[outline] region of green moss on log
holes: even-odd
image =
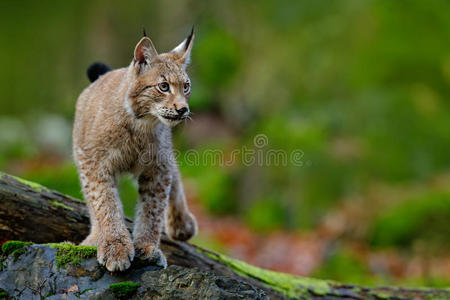
[[[134,295],[139,287],[141,285],[140,284],[129,281],[124,281],[126,282],[122,282],[111,284],[109,288],[117,298],[122,299],[127,299]]]
[[[320,280],[311,278],[306,278],[259,268],[238,260],[227,257],[227,256],[207,251],[203,252],[216,261],[220,261],[242,276],[254,278],[261,281],[271,288],[281,293],[289,298],[297,298],[301,296],[306,296],[309,291],[317,295],[324,295],[332,293],[331,281]]]
[[[61,202],[55,201],[56,200],[52,201],[51,202],[52,206],[59,207],[61,207],[65,209],[73,211],[75,209]]]
[[[21,255],[25,253],[25,249],[23,249],[23,248],[32,244],[31,242],[15,241],[7,241],[1,246],[3,256],[7,257],[8,256],[12,254],[14,257],[14,261],[17,261]],[[2,265],[2,268],[3,270],[3,266]],[[3,261],[2,264],[3,265]]]
[[[4,289],[0,288],[0,300],[9,299],[10,299],[10,296],[9,295]]]
[[[38,192],[41,192],[42,190],[46,190],[47,188],[37,183],[30,181],[26,180],[22,178],[11,175],[1,172],[0,173],[0,178],[2,178],[6,176],[10,177],[21,183],[30,187]]]
[[[57,253],[56,257],[57,267],[60,268],[65,268],[68,264],[75,265],[79,265],[83,260],[88,258],[95,257],[97,252],[97,247],[89,246],[82,246],[70,244],[65,244],[51,243],[47,245],[57,249]]]

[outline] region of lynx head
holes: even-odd
[[[134,58],[130,66],[131,80],[126,105],[127,111],[138,119],[151,118],[157,118],[163,123],[170,126],[174,126],[189,116],[190,112],[188,102],[191,92],[191,85],[190,80],[186,72],[186,68],[190,59],[190,53],[193,45],[194,35],[193,30],[191,34],[180,44],[168,53],[158,54],[151,40],[145,36],[139,41],[135,48],[134,54]]]

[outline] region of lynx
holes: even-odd
[[[77,166],[83,194],[89,210],[91,227],[89,234],[81,244],[98,246],[97,259],[110,271],[123,271],[129,267],[135,256],[165,268],[167,264],[166,259],[159,247],[163,226],[171,239],[184,241],[193,237],[197,231],[197,222],[187,206],[179,171],[173,156],[171,127],[188,118],[190,113],[188,102],[191,92],[190,80],[186,72],[194,39],[193,29],[191,34],[180,44],[170,52],[158,54],[152,42],[145,34],[135,47],[133,59],[128,67],[112,70],[108,66],[98,63],[92,65],[88,70],[88,76],[92,83],[82,92],[77,101],[73,133],[73,156]],[[134,229],[131,236],[125,225],[123,209],[118,195],[117,175],[126,172],[133,174],[137,178],[139,197],[136,210]]]

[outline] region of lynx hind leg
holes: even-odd
[[[166,224],[166,229],[167,233],[171,239],[180,241],[184,241],[188,240],[197,234],[198,228],[197,223],[195,218],[188,208],[179,172],[177,171],[173,179],[170,195],[169,202]]]
[[[167,207],[167,202],[171,178],[169,173],[162,167],[153,174],[141,174],[139,178],[139,197],[136,212],[136,218],[133,233],[134,245],[136,256],[143,260],[147,260],[154,264],[163,268],[167,268],[167,262],[165,256],[159,248],[160,242],[160,238],[164,222],[164,217]]]
[[[195,218],[192,213],[188,212],[181,214],[177,212],[169,210],[167,217],[167,223],[166,227],[167,233],[171,239],[179,241],[186,241],[190,239],[196,235],[198,230],[197,223]]]

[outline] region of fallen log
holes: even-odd
[[[142,262],[135,261],[126,273],[108,274],[103,267],[98,265],[91,249],[88,255],[82,256],[84,248],[70,245],[60,246],[47,243],[58,243],[66,241],[79,242],[87,235],[89,228],[89,220],[85,204],[81,201],[34,183],[6,174],[0,173],[0,241],[12,240],[29,241],[46,245],[38,245],[9,242],[4,245],[6,249],[1,256],[0,289],[0,300],[3,292],[12,297],[27,299],[40,298],[47,294],[48,299],[61,299],[62,294],[78,297],[83,290],[83,298],[113,297],[122,297],[113,291],[116,287],[114,283],[128,280],[135,282],[128,285],[124,284],[125,289],[130,289],[130,285],[135,287],[135,294],[126,297],[138,299],[159,295],[156,299],[161,299],[206,297],[212,299],[272,299],[450,299],[450,289],[411,288],[393,287],[376,287],[372,288],[295,276],[261,269],[188,243],[171,241],[165,234],[162,239],[161,247],[168,259],[169,269],[159,270]],[[77,253],[81,255],[75,263],[69,260],[68,265],[61,266],[61,256],[68,253]],[[127,226],[131,228],[132,220],[126,219]],[[19,287],[16,277],[24,279]]]

